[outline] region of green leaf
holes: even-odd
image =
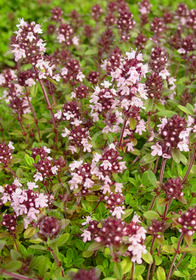
[[[61,235],[58,239],[52,240],[52,242],[50,244],[57,247],[61,247],[63,245],[69,240],[70,235],[69,233],[65,233]]]
[[[94,202],[98,200],[98,197],[94,195],[90,195],[88,196],[87,194],[86,199],[86,200],[90,202]]]
[[[151,153],[146,153],[148,154],[145,154],[144,158],[143,156],[140,162],[141,165],[145,165],[149,163],[151,163],[156,160],[156,157],[151,155]]]
[[[0,240],[0,250],[2,250],[6,243],[6,241],[4,240]]]
[[[50,264],[50,261],[48,257],[44,256],[40,256],[36,259],[36,263],[39,265],[37,267],[39,272],[41,276],[44,276],[48,269]]]
[[[30,93],[32,97],[36,97],[38,89],[38,85],[36,84],[31,87],[30,88]]]
[[[82,254],[82,255],[84,258],[88,258],[92,256],[94,253],[94,251],[84,251]]]
[[[92,243],[91,243],[87,250],[90,251],[95,251],[102,248],[104,245],[100,243],[94,242]]]
[[[126,258],[122,260],[120,264],[121,266],[123,275],[131,271],[132,267],[132,262],[129,257],[129,259],[128,259]]]
[[[130,129],[133,130],[135,129],[137,123],[135,119],[131,118],[130,119]]]
[[[121,280],[123,276],[122,269],[120,263],[116,262],[115,262],[113,266],[113,270],[116,277],[120,280]]]
[[[180,151],[177,149],[173,149],[175,150],[171,150],[172,157],[174,161],[178,164],[180,163]]]
[[[117,278],[109,277],[105,278],[102,280],[119,280]]]
[[[188,275],[184,273],[179,271],[175,271],[174,274],[176,276],[182,278],[186,278],[187,276]]]
[[[189,115],[193,115],[194,113],[194,111],[192,110],[190,110],[190,106],[189,105],[189,110],[187,107],[180,105],[176,106],[182,111],[187,114]]]
[[[13,261],[15,261],[20,258],[21,258],[21,254],[16,250],[15,249],[11,249],[10,254]]]
[[[122,216],[122,220],[124,220],[128,217],[133,213],[133,209],[127,209],[123,212],[125,212]]]
[[[145,103],[145,106],[146,112],[152,111],[154,102],[154,100],[150,98],[149,97]]]
[[[158,213],[152,210],[150,210],[146,212],[145,211],[144,216],[145,218],[151,220],[155,219],[159,219],[160,217]]]
[[[149,253],[148,250],[146,254],[142,254],[142,258],[146,263],[151,264],[153,263],[153,258],[151,254],[150,255],[150,251]]]
[[[162,262],[162,258],[156,255],[154,258],[156,266],[159,266]]]
[[[30,246],[29,247],[29,248],[33,248],[32,249],[44,251],[47,250],[44,246],[40,245],[32,245]]]
[[[174,254],[175,252],[175,248],[169,245],[163,245],[162,248],[163,252],[170,254]]]
[[[25,239],[30,238],[35,234],[36,230],[35,228],[31,227],[30,227],[26,229],[24,233],[24,237]]]
[[[183,252],[192,253],[192,254],[196,254],[196,247],[185,247],[187,248],[183,248],[179,251]]]
[[[176,113],[173,111],[168,110],[164,110],[159,112],[155,115],[162,117],[166,117],[170,118]]]
[[[152,171],[153,170],[148,170],[144,172],[142,176],[142,182],[144,186],[148,186],[151,185],[156,186],[157,179],[155,175]]]
[[[165,280],[166,278],[166,276],[165,271],[163,267],[159,266],[156,273],[157,275],[157,279],[160,280]]]
[[[18,261],[11,261],[5,265],[4,269],[9,272],[15,272],[19,270],[22,266],[22,262]]]
[[[145,266],[141,265],[136,265],[135,267],[135,271],[134,276],[137,277],[141,275],[142,275],[145,270]]]
[[[25,160],[27,164],[27,165],[32,166],[33,166],[34,162],[34,159],[30,156],[27,154],[25,154]]]

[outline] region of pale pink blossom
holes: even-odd
[[[128,153],[129,152],[132,151],[134,151],[134,146],[132,142],[126,144],[127,148]]]
[[[38,180],[43,181],[43,178],[41,173],[39,172],[38,172],[33,176],[36,183]]]
[[[85,75],[80,71],[77,75],[76,79],[80,81],[81,83],[85,77]]]
[[[39,195],[35,200],[35,207],[38,208],[43,208],[48,206],[48,199],[47,195],[43,194],[45,193],[40,193]]]
[[[104,160],[101,164],[102,167],[103,165],[104,170],[111,170],[112,166],[112,165],[108,160]]]
[[[33,190],[34,188],[38,188],[38,185],[35,184],[35,182],[27,182],[27,185],[29,190]]]
[[[115,192],[123,193],[122,192],[123,184],[121,183],[115,183]]]
[[[161,156],[162,154],[162,148],[157,142],[155,145],[151,146],[151,148],[153,151],[151,153],[152,156],[157,156],[155,155]]]
[[[89,224],[90,220],[91,222],[92,220],[91,216],[86,216],[86,218],[85,222],[82,223],[83,226]]]
[[[189,150],[188,142],[185,140],[181,141],[180,141],[177,146],[181,152],[182,151],[188,152]]]
[[[139,121],[139,124],[137,124],[135,132],[138,133],[140,134],[138,135],[142,135],[142,133],[146,131],[146,124],[144,120],[143,119]]]
[[[116,206],[112,212],[112,216],[116,216],[117,219],[120,219],[123,214],[125,213],[122,206],[117,206],[117,208]]]
[[[82,165],[83,161],[84,160],[80,160],[78,161],[74,161],[70,164],[69,165],[69,166],[72,171],[77,168],[78,168]]]
[[[86,229],[84,229],[82,234],[81,235],[83,238],[83,242],[86,243],[87,241],[91,241],[91,232]]]
[[[74,36],[72,40],[73,44],[75,45],[79,45],[79,40],[77,36]]]
[[[81,142],[83,146],[83,151],[85,152],[88,151],[86,152],[91,152],[92,145],[88,142],[88,139],[84,138],[83,138]]]
[[[85,182],[84,183],[84,187],[86,188],[90,188],[94,185],[94,181],[90,180],[92,179],[86,178]]]
[[[110,185],[108,184],[103,184],[105,185],[101,186],[100,190],[104,191],[103,192],[103,194],[104,194],[108,193],[106,192],[111,193]]]

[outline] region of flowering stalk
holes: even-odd
[[[29,107],[30,107],[33,115],[34,120],[37,130],[38,134],[39,142],[41,141],[40,132],[38,125],[38,121],[34,110],[29,98],[29,93],[26,86],[25,87],[25,91]]]
[[[65,277],[65,275],[61,262],[59,260],[51,247],[47,247],[48,251],[50,251],[58,267],[61,268],[62,277]]]
[[[168,274],[166,280],[169,280],[172,274],[173,265],[174,265],[176,259],[178,254],[179,254],[179,250],[181,242],[184,236],[184,233],[182,232],[178,241],[177,247],[175,253],[174,257],[170,266]]]
[[[19,122],[20,126],[22,130],[22,133],[25,139],[25,143],[28,143],[27,134],[27,133],[24,128],[22,122],[21,118],[19,116],[17,119]]]
[[[195,142],[192,155],[188,168],[184,177],[182,180],[182,184],[184,184],[189,174],[195,160],[196,150],[196,144]]]
[[[11,172],[14,177],[17,178],[17,176],[14,170],[13,170],[7,166],[6,169],[10,172]]]
[[[127,121],[127,117],[125,117],[123,124],[122,130],[121,131],[120,138],[118,144],[119,148],[120,147],[122,142],[123,136]]]
[[[153,252],[153,247],[155,240],[155,236],[156,238],[155,234],[152,239],[150,250],[151,256]],[[149,280],[150,272],[152,264],[149,264],[148,267],[147,276],[146,280]]]
[[[44,95],[46,102],[52,118],[53,125],[54,125],[55,141],[57,144],[58,140],[57,127],[54,115],[52,109],[48,96],[43,84],[42,80],[38,78],[40,85],[42,89],[42,91]],[[38,71],[36,70],[38,69],[34,68],[36,72]]]
[[[135,264],[135,262],[132,262],[131,275],[130,280],[133,280],[134,278]]]
[[[2,275],[6,275],[13,278],[13,279],[24,280],[36,280],[36,279],[25,276],[15,273],[6,271],[7,270],[1,269],[3,270],[0,270]]]

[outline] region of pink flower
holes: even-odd
[[[123,193],[122,192],[123,184],[121,183],[115,183],[115,192]]]
[[[157,156],[155,155],[161,156],[162,154],[162,148],[157,142],[155,145],[151,146],[151,148],[153,151],[151,153],[152,156]]]
[[[144,120],[140,120],[139,123],[138,125],[137,123],[136,130],[135,132],[140,134],[138,135],[142,135],[143,134],[141,133],[146,131],[146,124]]]
[[[87,243],[85,242],[90,241],[91,241],[91,232],[85,229],[84,229],[82,234],[81,235],[83,238],[83,242]]]
[[[112,216],[116,216],[117,219],[120,219],[122,214],[126,213],[123,211],[123,207],[121,206],[117,206],[117,208],[116,206],[112,212]]]

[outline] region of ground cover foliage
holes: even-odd
[[[1,60],[0,87],[0,117],[1,121],[0,162],[0,205],[1,209],[0,226],[0,279],[46,280],[50,279],[85,280],[107,280],[134,279],[143,280],[196,279],[196,205],[196,178],[195,171],[196,137],[196,102],[195,98],[196,48],[196,12],[191,1],[189,7],[183,3],[171,3],[167,1],[158,8],[151,2],[144,0],[138,3],[119,0],[79,4],[79,10],[73,10],[73,4],[55,6],[50,1],[46,10],[46,1],[31,2],[33,12],[38,4],[40,8],[32,17],[26,10],[17,21],[15,26],[16,15],[12,17],[8,25],[4,25],[4,31],[14,23],[8,34],[10,38],[9,46]],[[12,11],[12,1],[8,8]]]

